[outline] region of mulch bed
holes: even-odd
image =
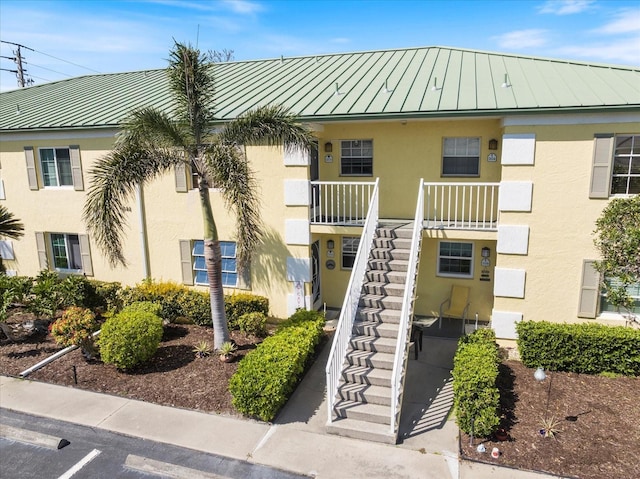
[[[508,434],[507,441],[476,439],[471,447],[469,435],[461,433],[461,454],[469,459],[482,461],[504,466],[548,472],[559,475],[584,479],[602,479],[607,478],[632,479],[640,476],[640,378],[612,378],[571,373],[550,372],[542,383],[535,380],[533,369],[526,368],[519,361],[506,361],[501,364],[500,385],[504,421]],[[544,437],[540,432],[545,415],[558,419],[560,432],[553,437]],[[501,453],[497,459],[492,458],[490,452],[496,446]],[[479,453],[476,448],[482,442],[487,452]]]
[[[516,361],[504,361],[501,366],[500,383],[504,421],[509,437],[506,441],[478,438],[470,446],[470,438],[462,433],[460,440],[462,457],[522,469],[544,471],[564,476],[586,479],[635,479],[640,469],[640,378],[610,378],[569,373],[551,372],[542,384],[536,381],[531,370]],[[166,327],[165,335],[156,355],[147,363],[132,371],[122,372],[99,361],[86,361],[79,350],[75,350],[32,374],[31,379],[117,395],[169,406],[234,415],[239,415],[233,408],[227,382],[237,368],[239,359],[255,347],[259,340],[232,331],[232,336],[238,345],[238,357],[235,362],[222,363],[215,354],[207,358],[196,358],[192,350],[203,339],[213,345],[213,330],[209,327],[173,324]],[[60,350],[51,337],[43,333],[33,335],[18,343],[10,341],[0,333],[0,374],[13,376]],[[553,438],[542,437],[540,431],[544,414],[558,418],[560,432]],[[497,459],[491,458],[490,451],[497,446],[501,452]],[[486,453],[476,452],[480,443],[485,445]],[[75,385],[73,371],[75,366],[77,381]],[[14,323],[25,318],[13,318]]]

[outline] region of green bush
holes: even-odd
[[[64,311],[62,317],[54,322],[51,327],[51,333],[57,344],[66,347],[74,345],[81,346],[90,341],[91,343],[92,333],[98,329],[98,324],[95,318],[95,314],[89,309],[76,306],[72,306]]]
[[[238,320],[238,326],[241,332],[259,337],[264,337],[267,335],[266,324],[267,316],[261,312],[254,312],[250,313],[246,313],[240,316]]]
[[[88,299],[89,305],[88,307],[99,309],[103,311],[117,311],[121,310],[123,306],[120,294],[122,287],[121,283],[117,282],[107,282],[95,280],[89,280],[93,286],[94,296]]]
[[[225,295],[225,311],[228,323],[230,329],[239,329],[238,323],[239,319],[243,314],[255,312],[260,312],[268,316],[269,308],[269,302],[267,298],[261,296],[245,293],[239,294]]]
[[[253,351],[246,355],[240,363],[237,371],[230,380],[229,388],[233,398],[233,405],[241,413],[267,421],[272,420],[286,401],[304,372],[306,366],[322,336],[323,317],[319,312],[299,311],[282,324],[274,336],[267,338]]]
[[[460,339],[454,359],[453,379],[454,405],[457,423],[462,431],[477,436],[490,436],[500,423],[499,410],[500,393],[497,384],[499,358],[495,335],[492,330],[482,329]]]
[[[32,295],[27,302],[27,309],[37,317],[45,316],[51,318],[55,316],[56,311],[62,307],[65,302],[65,296],[57,272],[48,270],[42,270],[35,279],[31,291]]]
[[[163,333],[162,319],[148,310],[156,305],[143,304],[131,305],[118,314],[110,318],[103,324],[98,342],[102,359],[105,363],[113,364],[119,369],[130,369],[150,359],[155,353],[160,343]]]
[[[182,317],[187,319],[196,324],[203,326],[212,326],[211,307],[209,294],[191,289],[185,288],[178,300],[181,307]]]
[[[553,323],[542,321],[523,321],[517,324],[518,344],[521,360],[525,366],[533,368],[542,367],[549,370],[591,374],[612,373],[633,376],[640,376],[640,331],[620,326],[615,327],[592,323],[569,324]]]

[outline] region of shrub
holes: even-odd
[[[210,299],[208,294],[203,292],[184,288],[184,290],[178,299],[181,307],[182,317],[186,318],[192,322],[201,326],[212,326]]]
[[[99,328],[94,313],[89,309],[76,306],[72,306],[64,311],[62,317],[54,322],[51,327],[51,333],[57,344],[66,347],[74,345],[80,347],[85,355],[92,358],[96,353],[92,334]]]
[[[148,310],[149,306],[144,304],[131,305],[129,309],[125,308],[122,312],[110,318],[103,324],[98,342],[102,359],[106,363],[113,364],[119,369],[130,369],[137,365],[146,361],[154,355],[160,343],[163,333],[162,319]]]
[[[90,307],[103,310],[101,311],[118,311],[122,309],[122,301],[120,294],[122,287],[121,283],[117,282],[107,282],[95,280],[90,280],[94,290],[95,294],[93,298],[89,299]]]
[[[640,376],[640,331],[620,326],[614,327],[591,323],[570,324],[552,323],[544,321],[523,321],[517,324],[518,346],[522,363],[528,367],[542,367],[549,370],[593,374],[597,374],[605,372],[633,376]]]
[[[498,375],[499,358],[494,332],[487,330],[479,330],[461,339],[454,358],[453,380],[454,406],[457,423],[462,431],[477,436],[488,436],[496,429],[500,422],[499,411],[499,391],[496,383]]]
[[[230,329],[238,329],[239,325],[238,324],[239,319],[243,314],[256,312],[260,312],[268,316],[269,308],[269,300],[265,297],[245,293],[239,294],[225,295],[225,311],[228,323]]]
[[[61,281],[56,272],[47,270],[42,270],[35,279],[31,291],[32,295],[27,304],[27,309],[38,317],[45,316],[53,318],[56,312],[65,303],[65,298],[62,289],[60,285]]]
[[[302,375],[306,366],[322,336],[322,328],[325,320],[320,313],[304,311],[296,313],[278,329],[275,335],[266,339],[253,351],[246,355],[240,363],[237,371],[230,380],[229,385],[234,407],[243,414],[269,421],[274,418],[279,409],[284,405]]]
[[[250,313],[246,313],[240,316],[238,320],[238,326],[241,332],[259,337],[265,337],[267,333],[266,324],[267,316],[261,312],[254,312]]]
[[[0,273],[0,292],[11,291],[11,303],[25,303],[29,295],[30,295],[33,284],[33,280],[31,277],[21,276],[7,276]]]

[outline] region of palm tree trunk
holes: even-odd
[[[204,227],[204,256],[209,283],[209,288],[212,322],[214,333],[214,349],[219,350],[223,343],[229,341],[230,339],[224,305],[224,295],[222,281],[222,256],[218,236],[211,205],[208,186],[204,180],[199,187],[200,201],[202,210]]]

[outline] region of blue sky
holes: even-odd
[[[36,84],[97,72],[116,72],[165,67],[173,39],[198,45],[204,51],[211,49],[232,49],[236,60],[242,60],[437,45],[604,63],[624,64],[640,67],[640,5],[639,1],[585,0],[436,1],[431,0],[169,0],[124,1],[71,0],[0,0],[0,40],[19,43],[36,51],[23,49],[27,71]],[[0,90],[17,88],[15,74],[0,70]],[[1,43],[0,56],[12,56],[15,46]],[[16,69],[15,65],[10,59],[0,58],[0,69]]]

